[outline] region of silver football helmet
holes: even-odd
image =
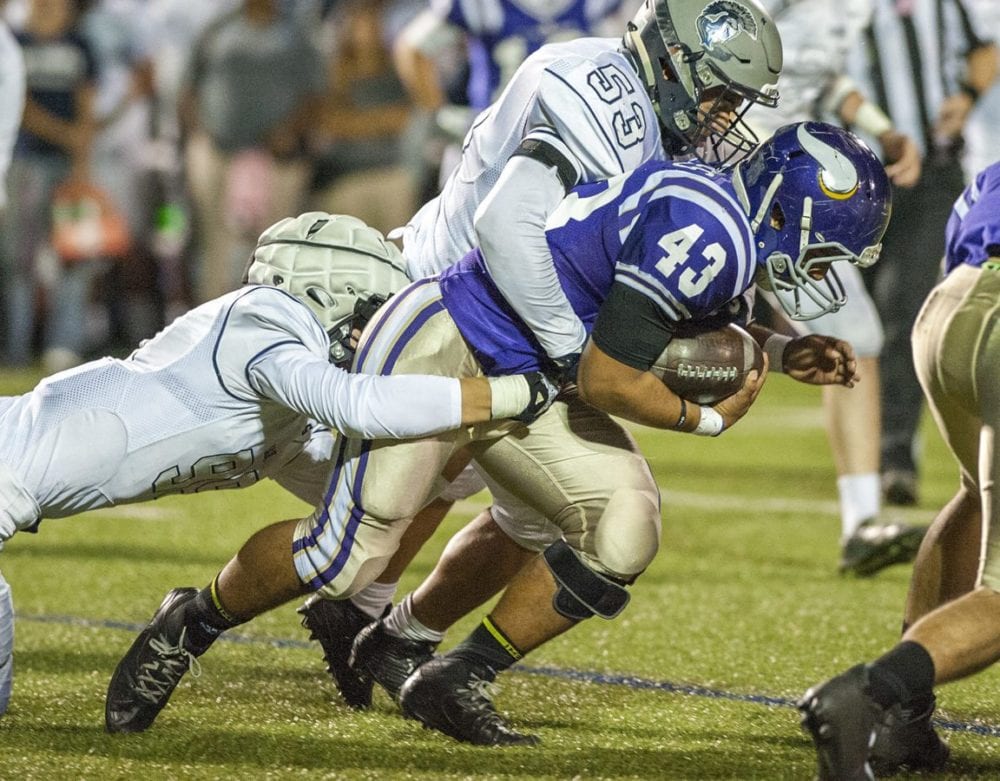
[[[782,67],[782,46],[776,25],[758,0],[646,0],[627,26],[623,44],[632,57],[660,119],[666,152],[672,157],[694,154],[709,162],[723,163],[738,155],[748,154],[758,141],[742,117],[754,103],[774,108],[778,102],[777,79]]]
[[[331,361],[343,365],[352,358],[350,339],[356,306],[377,297],[385,299],[409,284],[404,261],[398,248],[380,233],[357,218],[320,212],[308,212],[294,218],[286,218],[271,226],[261,234],[244,276],[244,283],[269,285],[282,289],[303,302],[316,316],[329,335]]]

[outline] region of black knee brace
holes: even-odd
[[[543,554],[545,560],[557,583],[557,590],[553,600],[553,607],[560,614],[572,620],[581,620],[597,615],[606,619],[614,618],[624,609],[631,597],[622,585],[590,568],[564,540],[559,540],[546,548]]]

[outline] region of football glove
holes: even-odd
[[[528,384],[530,402],[518,415],[513,416],[514,420],[529,424],[538,418],[552,405],[559,393],[559,389],[544,373],[535,371],[522,375]]]

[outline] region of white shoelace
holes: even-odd
[[[135,689],[136,695],[154,705],[171,692],[185,672],[190,671],[192,676],[196,678],[202,673],[198,659],[183,646],[187,628],[184,628],[176,645],[172,645],[162,636],[150,639],[150,648],[159,658],[147,662],[141,665]]]

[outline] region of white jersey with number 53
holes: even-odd
[[[403,250],[412,279],[434,275],[457,261],[477,245],[473,223],[476,210],[497,181],[506,162],[525,139],[540,140],[555,148],[574,168],[574,183],[594,182],[627,172],[650,160],[665,159],[658,120],[645,89],[628,57],[619,50],[620,39],[585,38],[543,46],[521,65],[497,101],[479,115],[465,140],[461,164],[446,182],[440,195],[426,204],[405,227]]]

